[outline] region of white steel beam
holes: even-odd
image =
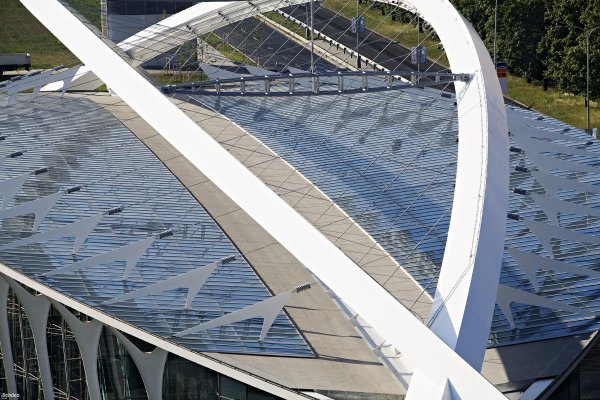
[[[88,389],[88,394],[91,400],[102,400],[98,372],[98,356],[99,340],[102,332],[103,326],[101,322],[94,320],[87,322],[82,321],[72,314],[59,302],[51,300],[52,304],[58,311],[71,329],[77,343],[82,358],[84,369],[86,382]]]
[[[502,394],[440,339],[312,225],[295,211],[164,96],[149,82],[56,0],[20,0],[24,5],[58,38],[175,148],[263,227],[280,243],[369,323],[392,345],[401,351],[408,363],[418,364],[432,381],[441,383],[448,379],[464,399],[503,399]],[[459,119],[468,123],[461,123],[461,134],[467,136],[460,142],[473,143],[459,150],[459,176],[455,203],[469,208],[456,213],[468,229],[466,235],[460,230],[454,213],[451,231],[457,240],[460,235],[464,243],[459,243],[459,250],[468,254],[466,264],[463,256],[453,258],[452,268],[461,271],[467,266],[468,284],[459,278],[455,280],[460,290],[451,300],[448,292],[443,295],[444,305],[460,306],[461,317],[483,311],[485,325],[488,309],[493,310],[497,280],[489,286],[489,277],[497,277],[502,249],[505,218],[492,218],[496,224],[483,235],[482,246],[478,247],[481,222],[485,216],[505,215],[507,186],[504,177],[508,175],[506,122],[500,89],[487,91],[483,78],[492,79],[493,68],[486,63],[483,73],[473,59],[486,50],[480,41],[473,43],[473,35],[460,16],[447,1],[428,0],[418,4],[420,9],[428,9],[448,26],[445,31],[452,30],[461,43],[454,46],[444,44],[448,53],[470,60],[453,67],[465,72],[474,71],[476,79],[467,88],[459,84]],[[484,304],[476,309],[464,310],[464,291],[470,292],[471,281],[476,282],[479,277],[487,283],[478,288],[488,293],[477,293]],[[497,173],[488,187],[500,190],[486,199],[486,179],[489,156]],[[473,261],[474,257],[478,266],[488,265],[491,272],[473,278]],[[487,140],[490,133],[497,133],[498,138],[491,144]],[[482,330],[480,320],[471,323],[478,332]],[[480,248],[491,252],[481,257],[476,251]],[[488,112],[494,117],[488,120]]]
[[[306,400],[312,397],[298,393],[250,373],[228,365],[205,354],[194,352],[165,339],[156,336],[104,313],[93,307],[86,305],[42,284],[35,280],[12,269],[0,263],[0,273],[15,280],[23,285],[35,290],[53,300],[73,309],[81,312],[106,325],[136,337],[146,342],[198,364],[251,386],[255,387],[285,399],[298,400]]]
[[[250,2],[214,2],[198,4],[169,17],[143,30],[119,43],[118,46],[132,58],[132,65],[137,66],[178,46],[200,35],[213,31],[223,26],[237,22],[255,15],[291,5],[304,3],[308,0],[258,0]],[[103,83],[84,65],[77,73],[78,78],[73,82],[72,87],[78,90],[93,90]],[[60,82],[44,86],[41,91],[56,91],[62,88]]]
[[[138,369],[143,381],[147,394],[149,400],[161,400],[163,397],[163,374],[168,352],[161,348],[155,348],[152,352],[148,353],[143,352],[120,332],[112,327],[111,332],[122,342]]]
[[[208,2],[200,3],[167,18],[151,26],[119,43],[119,47],[129,54],[134,60],[134,65],[140,64],[202,34],[214,31],[219,28],[265,12],[292,5],[304,3],[308,0],[260,0],[249,2],[232,1],[222,2]]]
[[[263,320],[261,331],[257,342],[263,342],[271,327],[276,318],[283,309],[285,305],[292,296],[293,291],[288,291],[269,298],[225,315],[221,317],[200,324],[175,334],[176,337],[182,337],[199,332],[217,328],[253,318],[262,318]]]
[[[479,371],[482,365],[494,310],[503,252],[508,201],[509,150],[507,121],[503,97],[494,67],[485,46],[473,28],[448,1],[432,0],[402,0],[401,3],[415,9],[433,28],[441,41],[453,72],[472,73],[473,77],[468,83],[455,81],[459,130],[459,140],[456,178],[452,212],[442,265],[429,323],[431,329],[475,369]],[[454,380],[450,379],[453,386],[459,393],[461,389]]]
[[[48,314],[50,307],[50,302],[44,295],[33,295],[26,290],[16,282],[10,278],[6,279],[25,311],[33,335],[38,367],[41,378],[41,382],[44,398],[44,400],[54,400],[54,388],[48,352],[47,339],[46,335]]]
[[[11,338],[8,320],[8,301],[9,286],[2,276],[0,276],[0,349],[2,353],[2,359],[7,389],[9,393],[18,393],[14,368],[14,362],[12,352]]]

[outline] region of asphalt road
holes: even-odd
[[[370,30],[366,26],[365,33],[359,33],[360,49],[359,53],[390,70],[405,71],[417,71],[417,66],[411,63],[409,49],[382,36]],[[338,42],[352,49],[356,48],[356,35],[350,32],[351,21],[339,15],[315,2],[314,22],[314,28]],[[303,6],[291,6],[281,10],[301,21],[307,21],[306,10]],[[449,72],[446,67],[432,62],[428,60],[426,64],[421,65],[421,71],[438,72]],[[505,103],[515,106],[524,107],[511,99],[504,97]],[[436,87],[447,91],[454,92],[454,84],[447,87]],[[427,77],[421,80],[428,81]]]
[[[305,70],[310,70],[310,51],[263,23],[254,18],[249,18],[238,23],[221,28],[214,32],[222,38],[227,38],[227,42],[257,62],[261,67],[279,72],[284,66],[290,66]],[[315,71],[334,71],[338,68],[315,55]]]
[[[310,70],[310,51],[254,18],[250,18],[215,31],[220,37],[227,37],[228,42],[257,62],[264,68],[280,72],[287,65],[306,70]],[[366,26],[365,32],[359,34],[360,54],[391,70],[410,72],[417,71],[417,66],[411,63],[409,49],[382,36],[370,30]],[[352,49],[356,48],[356,35],[350,32],[350,20],[343,17],[315,2],[314,28],[338,42]],[[304,5],[287,7],[281,10],[302,21],[307,21],[307,12]],[[315,67],[317,71],[334,71],[340,68],[315,55]],[[439,72],[448,72],[447,67],[428,61],[420,67],[420,71]],[[438,89],[454,92],[454,85],[439,85]],[[505,98],[505,102],[515,105],[520,106],[509,99]],[[421,78],[422,81],[427,81],[431,78]]]
[[[365,33],[359,33],[359,43],[360,41],[359,53],[390,70],[405,71],[410,72],[417,71],[417,65],[411,63],[410,54],[410,49],[396,43],[370,30],[366,26]],[[314,20],[314,28],[322,33],[347,47],[354,49],[356,48],[356,34],[350,32],[351,21],[322,6],[318,2],[315,7]],[[304,7],[298,7],[292,6],[281,10],[302,21],[306,21],[306,12]],[[433,72],[448,71],[444,66],[427,61],[426,63],[421,65],[420,70]]]

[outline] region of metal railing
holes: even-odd
[[[451,83],[457,81],[468,82],[472,75],[461,73],[392,71],[338,71],[336,72],[310,73],[293,73],[266,75],[253,75],[163,86],[159,87],[163,94],[202,94],[232,96],[279,96],[354,93],[367,91],[374,92],[390,90],[400,90],[409,88],[435,86]],[[382,78],[378,85],[373,85],[368,78]],[[280,90],[272,90],[275,86]],[[429,80],[422,80],[425,76]],[[298,89],[297,83],[301,83]],[[280,89],[285,86],[285,90]]]

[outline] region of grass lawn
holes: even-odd
[[[302,37],[306,37],[306,32],[304,28],[288,19],[284,17],[275,11],[270,11],[272,12],[265,13],[264,16],[276,23],[283,26],[288,29],[292,32]]]
[[[32,69],[49,68],[61,65],[70,66],[79,63],[78,59],[57,39],[17,0],[0,0],[0,54],[13,53],[30,53]],[[70,3],[95,25],[100,27],[100,6],[98,0],[70,0]]]
[[[204,34],[199,37],[205,42],[216,49],[231,61],[238,62],[250,65],[256,65],[256,63],[251,60],[244,54],[240,52],[228,43],[222,40],[222,38],[216,34],[212,32]]]
[[[162,74],[151,75],[156,85],[171,85],[180,83],[184,83],[197,82],[204,81],[208,79],[207,75],[200,71],[199,72],[192,71],[188,72],[183,72],[175,74],[161,73]]]
[[[584,97],[562,92],[554,88],[550,88],[545,92],[540,84],[528,84],[524,78],[509,75],[509,85],[508,96],[540,112],[555,118],[579,128],[583,128],[587,127],[587,121]],[[600,104],[597,102],[590,102],[591,127],[600,127]]]

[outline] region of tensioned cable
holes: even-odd
[[[346,155],[351,153],[355,147],[360,143],[360,138],[351,147],[347,149],[346,153],[333,165],[332,165],[318,181],[313,183],[317,187],[319,184],[327,175],[331,171],[343,160]],[[390,142],[383,150],[378,157],[373,159],[355,178],[354,182],[364,174],[391,146],[393,142]],[[336,134],[341,125],[345,123],[345,121],[341,121],[339,126],[332,131],[331,135],[325,138],[321,144],[323,144],[327,142],[331,136]],[[394,139],[397,139],[412,127],[413,122],[404,128]],[[384,115],[382,115],[371,126],[368,131],[369,131],[380,122]],[[346,189],[339,197],[340,197],[347,193],[350,188],[351,183]],[[425,108],[422,108],[417,115],[417,117],[423,112]],[[396,103],[402,99],[400,97],[394,100]],[[316,147],[312,154],[313,154],[317,151],[317,147]],[[330,205],[329,209],[334,205]],[[298,169],[303,165],[301,164]],[[434,138],[432,138],[431,143]],[[433,102],[433,100],[429,103]]]
[[[395,37],[390,40],[383,36],[381,37],[389,41],[384,48],[374,57],[373,61],[377,62],[377,57],[389,46],[403,33],[407,30],[417,17],[413,15],[413,19],[406,24],[404,29],[399,32]],[[389,12],[384,18],[380,19],[380,23],[373,29],[368,30],[369,33],[365,36],[359,44],[358,46],[370,43],[371,42],[367,42],[371,36],[378,35],[376,31],[379,26],[386,21],[387,18],[390,18],[391,14]],[[364,18],[371,9],[373,7],[375,2],[369,6],[361,13]],[[339,37],[347,33],[350,28],[348,28],[341,32],[339,31],[336,32]],[[410,52],[408,55],[403,58],[398,65],[402,65],[410,56]],[[349,53],[343,61],[348,63],[348,59],[353,57]],[[422,39],[419,45],[424,42],[430,36],[428,35]],[[329,21],[321,29],[322,32],[329,24]],[[328,50],[329,50],[334,46],[330,42]],[[337,12],[336,16],[340,14],[344,7]],[[392,61],[395,59],[393,57],[387,61]]]
[[[388,18],[391,18],[391,14],[387,14],[384,18],[381,18],[379,24],[374,28],[368,30],[368,34],[359,42],[359,49],[361,45],[369,44],[371,43],[366,41],[372,36],[378,35],[377,30]],[[377,62],[377,58],[389,46],[402,34],[408,30],[410,25],[417,18],[413,15],[413,19],[406,24],[404,29],[400,30],[391,40],[383,37],[389,41],[386,45],[373,59],[374,62]],[[366,18],[367,14],[374,6],[375,2],[372,3],[362,11],[361,17]],[[338,37],[340,37],[347,33],[350,28],[348,28],[341,32],[341,34],[338,30]],[[351,57],[349,53],[344,60],[344,62],[348,62],[347,60]],[[330,44],[328,50],[332,48],[334,44]],[[326,28],[328,24],[326,24],[322,29]],[[341,9],[336,16],[342,11]],[[401,65],[402,61],[398,64]]]
[[[125,176],[148,167],[148,165],[142,165],[115,175],[111,175],[98,180],[77,185],[80,191],[98,184],[102,182],[108,182],[118,180],[120,177]],[[119,148],[127,147],[133,138],[131,138],[127,141],[111,147],[104,147],[99,151],[90,155],[92,157],[96,157]],[[142,201],[124,204],[119,205],[121,211],[127,208],[129,208],[143,204],[149,203],[158,198],[160,198],[165,194],[158,194],[153,197],[151,196]],[[66,140],[71,140],[73,136],[62,137],[53,142],[45,143],[43,147],[49,146],[53,146],[60,142],[64,142]],[[174,233],[184,232],[181,228],[177,229],[163,224],[162,229],[169,229]],[[200,221],[193,224],[186,224],[186,231],[195,226],[202,225],[206,222]],[[76,135],[77,136],[89,133],[91,131],[97,131],[103,129],[97,128],[92,130],[88,130],[84,133]],[[68,168],[69,166],[67,160],[62,160]],[[193,260],[188,259],[189,265],[193,264]],[[156,219],[161,220],[155,212],[154,212]],[[213,243],[212,247],[208,246],[207,250],[217,245]],[[182,185],[181,189],[185,192],[184,188]],[[183,252],[182,256],[187,257]],[[155,165],[163,165],[159,163]],[[53,121],[56,123],[60,121]]]

